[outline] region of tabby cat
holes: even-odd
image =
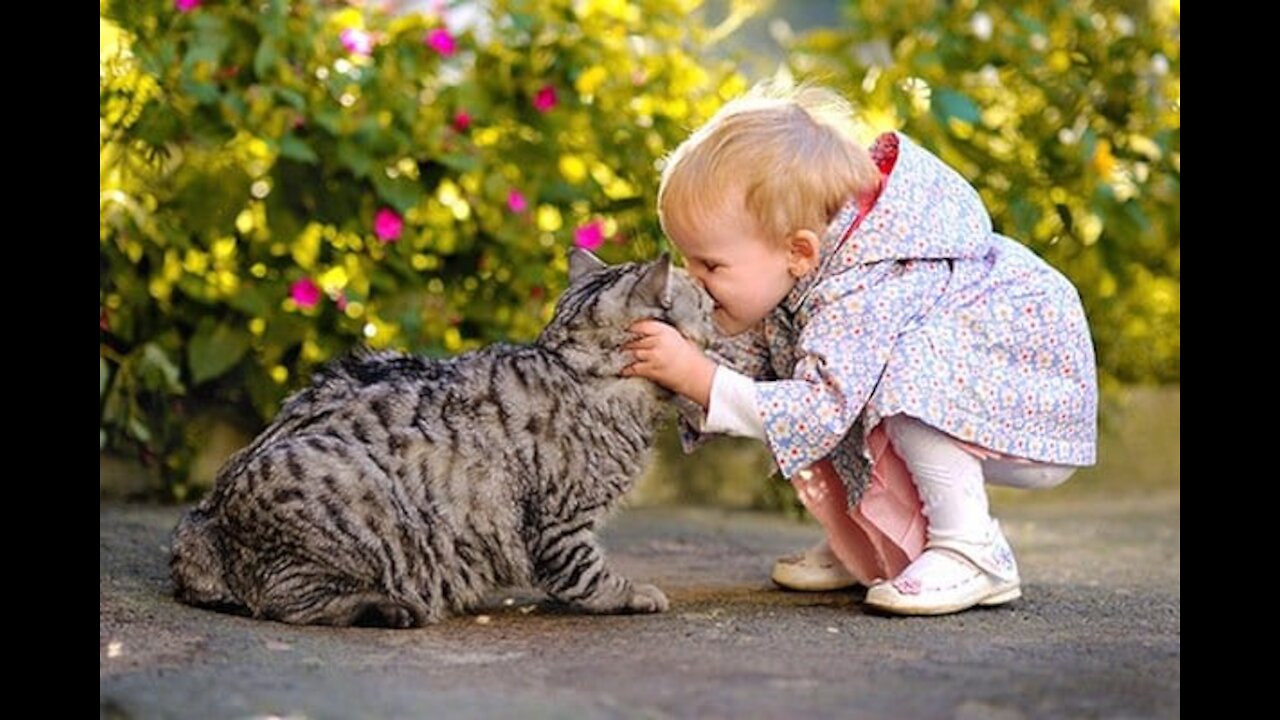
[[[630,359],[620,348],[629,338],[628,326],[638,319],[659,318],[702,345],[711,338],[710,297],[665,257],[651,263],[606,266],[588,252],[575,250],[570,259],[570,283],[538,340],[523,346],[499,344],[449,359],[430,359],[392,352],[355,355],[318,371],[312,385],[288,398],[272,424],[221,468],[213,491],[183,517],[173,533],[171,571],[179,600],[296,624],[420,626],[472,608],[496,587],[531,586],[584,610],[597,613],[662,612],[668,605],[665,595],[653,585],[636,584],[611,569],[594,534],[598,526],[642,471],[670,394],[647,380],[617,376]]]

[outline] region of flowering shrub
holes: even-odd
[[[179,492],[194,441],[186,423],[191,407],[232,406],[265,420],[315,366],[362,343],[438,355],[464,351],[494,340],[530,340],[547,319],[566,275],[566,251],[577,243],[612,261],[653,256],[662,244],[654,210],[658,159],[724,100],[746,87],[731,65],[693,56],[709,32],[689,19],[689,0],[498,0],[486,4],[435,2],[430,12],[393,16],[362,3],[192,0],[120,0],[102,5],[100,266],[101,444],[116,450],[136,449],[160,463]]]
[[[654,215],[658,160],[724,101],[748,85],[728,61],[710,59],[708,44],[738,22],[754,2],[734,0],[721,27],[705,29],[697,19],[698,0],[505,0],[426,3],[430,12],[389,16],[377,3],[268,0],[100,0],[102,24],[100,91],[100,438],[103,448],[138,452],[160,465],[179,495],[194,444],[192,408],[233,408],[259,423],[321,363],[362,343],[443,356],[496,340],[529,340],[547,319],[566,274],[566,250],[578,244],[613,261],[652,256],[664,246]],[[1000,230],[1026,243],[1072,277],[1086,300],[1105,381],[1177,382],[1180,363],[1180,4],[1037,0],[1009,5],[982,0],[850,2],[848,25],[808,33],[789,43],[788,70],[846,91],[870,130],[902,129],[942,156],[977,185]]]

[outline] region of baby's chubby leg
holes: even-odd
[[[897,415],[884,419],[886,431],[895,449],[909,468],[918,489],[929,525],[926,551],[892,581],[878,584],[869,590],[866,604],[892,613],[926,615],[956,612],[978,605],[998,605],[1020,596],[1020,580],[1012,552],[997,523],[991,518],[985,484],[988,480],[1021,487],[1049,487],[1062,481],[1071,473],[1069,468],[1006,460],[984,459],[948,435],[910,416]]]
[[[957,540],[978,541],[987,535],[991,522],[982,459],[964,449],[950,436],[915,418],[905,415],[893,415],[883,421],[891,443],[908,467],[919,492],[925,514],[929,521],[928,534],[930,540]]]

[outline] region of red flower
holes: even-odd
[[[442,56],[447,57],[457,53],[457,45],[455,40],[448,30],[443,28],[437,28],[427,33],[424,39],[424,43],[436,51]]]
[[[555,88],[550,85],[546,85],[537,91],[533,99],[533,106],[540,112],[546,113],[556,106],[558,100]]]
[[[388,208],[381,208],[376,215],[374,222],[374,232],[383,243],[389,243],[398,240],[402,232],[403,226],[403,219],[394,211]]]
[[[322,296],[322,289],[311,278],[307,277],[294,282],[291,287],[290,292],[291,298],[296,302],[299,307],[306,309],[314,308],[318,303]]]
[[[589,251],[593,251],[599,248],[603,243],[603,225],[598,219],[580,227],[575,230],[574,239],[574,244],[578,247]]]

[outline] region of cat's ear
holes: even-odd
[[[638,298],[645,304],[666,308],[670,306],[670,287],[671,263],[669,254],[664,252],[658,259],[648,264],[643,274],[637,282],[632,292],[633,296]]]
[[[607,265],[592,253],[584,249],[575,247],[571,251],[569,257],[569,280],[572,282],[585,275],[604,269]]]

